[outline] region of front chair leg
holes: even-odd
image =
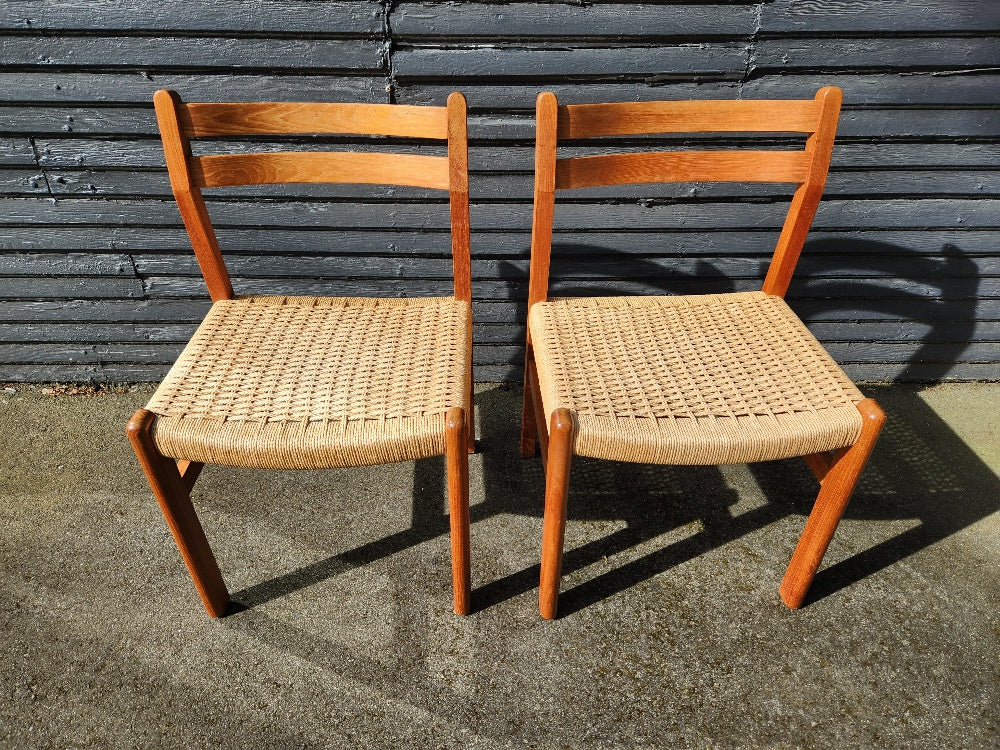
[[[546,467],[546,484],[539,596],[540,615],[546,619],[554,619],[557,609],[567,507],[567,501],[574,429],[572,415],[567,409],[557,409],[552,413]]]
[[[471,601],[471,572],[468,449],[468,422],[463,408],[456,407],[449,410],[446,415],[446,463],[447,467],[452,559],[454,611],[461,616],[469,613]]]
[[[780,587],[781,598],[787,606],[794,609],[800,607],[815,575],[845,509],[852,492],[874,446],[885,420],[885,414],[873,399],[864,399],[857,406],[863,417],[862,431],[856,443],[837,455],[821,480],[821,488]]]
[[[188,487],[174,460],[162,455],[156,447],[151,434],[155,414],[141,408],[134,414],[127,427],[129,438],[206,610],[213,617],[222,617],[229,602],[229,595],[215,559],[190,499]],[[200,468],[194,469],[194,477]]]

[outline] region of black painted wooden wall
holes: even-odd
[[[533,99],[540,89],[553,89],[564,102],[641,99],[810,97],[821,84],[841,85],[846,98],[828,187],[789,299],[853,376],[865,379],[999,378],[1000,366],[1000,4],[994,0],[778,0],[767,2],[420,3],[289,0],[181,2],[177,0],[2,0],[0,18],[0,380],[116,381],[160,378],[207,307],[207,296],[170,194],[151,105],[154,90],[172,86],[188,100],[341,100],[441,104],[452,89],[465,91],[471,106],[474,277],[478,380],[516,379],[520,370],[530,219]],[[214,192],[211,207],[238,292],[415,294],[447,291],[447,209],[438,196],[411,189],[294,186]],[[557,207],[556,293],[720,291],[755,288],[775,239],[787,194],[778,187],[677,185],[624,187],[573,193]],[[249,144],[234,140],[220,146],[245,151]]]

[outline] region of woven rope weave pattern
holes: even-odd
[[[852,444],[860,432],[861,418],[856,406],[863,396],[780,297],[750,292],[718,295],[558,299],[533,305],[529,319],[545,412],[564,407],[576,413],[577,427],[574,449],[578,454],[620,460],[668,463],[730,463],[778,458],[830,450]]]
[[[377,463],[439,454],[444,452],[444,414],[450,407],[466,407],[470,386],[470,305],[448,298],[391,299],[375,298],[247,297],[216,302],[146,407],[158,416],[153,436],[163,455],[207,462],[270,468],[310,468]]]

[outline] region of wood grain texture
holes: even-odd
[[[741,43],[725,42],[712,42],[696,45],[660,44],[648,47],[582,47],[561,50],[544,44],[536,48],[464,48],[439,49],[422,47],[400,50],[393,55],[394,78],[401,82],[439,78],[463,81],[471,78],[516,77],[535,81],[565,77],[591,76],[624,78],[666,74],[695,74],[730,75],[736,79],[745,67],[745,47]]]
[[[846,0],[777,0],[762,9],[762,26],[772,32],[786,32],[818,34],[892,31],[896,33],[931,32],[937,33],[960,32],[986,33],[1000,30],[1000,8],[994,3],[981,0],[919,0],[901,5],[890,0],[866,0],[862,2]]]
[[[633,4],[618,2],[583,5],[519,2],[515,6],[493,3],[441,3],[409,2],[392,9],[393,33],[402,41],[438,39],[444,36],[488,40],[502,39],[515,41],[540,37],[548,39],[592,39],[596,36],[650,40],[692,35],[718,36],[725,35],[751,35],[754,28],[754,9],[752,5],[727,6],[725,14],[710,5],[682,4]]]
[[[162,456],[156,448],[151,432],[155,416],[150,412],[140,408],[127,425],[127,433],[181,555],[204,606],[211,617],[223,617],[229,601],[229,595],[215,559],[189,496],[189,486],[173,459]],[[190,483],[198,475],[196,468]]]
[[[377,73],[384,70],[384,58],[379,40],[253,38],[158,36],[91,36],[55,37],[47,36],[4,36],[4,64],[26,70],[37,68],[96,68],[104,70],[116,68],[174,68],[180,60],[193,67],[239,71],[246,69],[268,70],[272,68]]]
[[[457,88],[468,98],[470,237],[475,319],[476,377],[517,379],[522,362],[533,190],[535,99],[540,89],[553,90],[563,104],[723,99],[743,108],[760,99],[804,99],[831,82],[846,93],[826,188],[787,297],[857,377],[991,376],[998,368],[957,345],[995,342],[1000,309],[996,270],[1000,207],[1000,74],[993,63],[1000,8],[983,0],[725,3],[375,3],[344,0],[289,0],[252,4],[226,0],[199,6],[143,0],[72,0],[56,3],[8,0],[0,5],[5,67],[0,65],[0,299],[1,340],[28,357],[32,343],[114,353],[113,345],[170,344],[204,313],[203,284],[171,192],[151,99],[164,86],[204,102],[307,101],[443,106]],[[237,283],[253,290],[350,291],[354,282],[375,294],[444,292],[452,240],[439,188],[353,184],[294,183],[206,189],[206,205]],[[787,184],[682,182],[579,188],[555,216],[553,293],[689,293],[749,288],[758,283],[788,203]],[[311,133],[306,125],[296,137],[239,132],[211,136],[211,155],[310,150],[385,152],[379,137]],[[602,136],[593,144],[566,146],[559,156],[730,148],[739,133]],[[159,378],[160,361],[140,362],[136,348],[123,361],[4,365],[5,377]],[[798,136],[763,133],[754,149],[790,148]],[[399,151],[427,154],[415,135]],[[612,263],[595,263],[597,252],[611,252]]]
[[[336,103],[271,102],[267,103],[192,103],[185,106],[180,113],[183,133],[189,137],[278,133],[285,134],[322,133],[342,133],[442,139],[448,136],[447,111],[439,107],[375,104],[364,105]]]
[[[800,254],[818,207],[826,181],[843,96],[841,90],[835,87],[825,87],[816,93],[815,100],[819,107],[818,120],[815,130],[807,140],[805,152],[809,159],[809,169],[803,184],[797,189],[793,197],[762,287],[763,292],[784,297],[792,277]]]
[[[709,181],[803,183],[808,175],[808,163],[803,154],[794,152],[760,151],[733,152],[655,152],[640,154],[613,154],[560,160],[556,168],[555,189],[583,188],[604,185],[617,185],[633,183]]]
[[[451,536],[453,590],[453,605],[456,614],[465,615],[471,611],[471,570],[468,447],[468,425],[464,409],[452,408],[446,415],[446,458],[448,481],[449,521]]]
[[[809,464],[820,477],[821,488],[780,587],[781,598],[788,607],[797,608],[801,606],[851,495],[886,419],[885,414],[874,400],[866,399],[857,404],[863,418],[861,433],[856,443],[846,449],[838,451],[828,465],[821,465],[815,460]]]
[[[160,2],[156,0],[61,0],[57,3],[39,3],[32,0],[5,0],[0,9],[0,28],[57,31],[105,30],[110,31],[217,31],[262,33],[269,32],[332,32],[343,34],[377,35],[382,31],[383,10],[380,5],[364,1],[324,0],[284,0],[280,2],[247,4],[241,0],[218,0],[195,7],[186,3]]]
[[[792,132],[811,133],[815,129],[819,109],[814,101],[723,101],[710,102],[692,101],[681,102],[669,101],[567,105],[560,107],[558,137],[563,138],[591,138],[620,135],[688,132]]]
[[[194,157],[189,164],[192,182],[195,187],[209,187],[285,183],[325,183],[384,184],[405,185],[445,190],[449,187],[448,158],[405,154],[392,154],[337,152],[287,152],[277,153]]]
[[[560,577],[563,552],[574,426],[573,415],[567,409],[556,409],[552,415],[547,449],[546,472],[546,481],[539,595],[540,614],[545,619],[553,619],[557,613]]]
[[[190,148],[187,138],[181,132],[178,115],[182,106],[180,98],[174,91],[161,90],[153,97],[172,189],[183,221],[213,302],[233,298],[234,293],[216,237],[202,196],[192,179],[189,166]]]

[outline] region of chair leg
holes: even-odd
[[[873,399],[865,399],[857,405],[864,419],[861,434],[855,444],[838,454],[823,477],[819,493],[788,567],[780,588],[781,598],[787,606],[794,609],[800,607],[810,586],[845,509],[850,496],[865,465],[885,421],[885,414]]]
[[[556,409],[552,415],[549,436],[546,478],[546,484],[539,594],[539,605],[541,616],[546,619],[554,619],[557,609],[563,551],[570,467],[572,458],[573,426],[572,414],[566,409]]]
[[[526,458],[534,456],[537,444],[536,437],[537,430],[535,422],[534,409],[530,387],[526,379],[524,388],[522,406],[522,417],[520,447],[521,455]]]
[[[229,595],[215,559],[190,499],[188,488],[174,460],[164,456],[158,451],[150,433],[155,415],[142,408],[134,414],[127,427],[129,438],[206,610],[213,617],[222,617],[229,602]]]
[[[466,426],[466,432],[467,454],[473,454],[476,452],[475,436],[475,422],[474,397],[470,397],[465,414]]]
[[[471,604],[471,573],[468,450],[468,424],[465,411],[458,407],[448,410],[446,417],[446,451],[452,556],[454,611],[460,615],[469,614]]]

